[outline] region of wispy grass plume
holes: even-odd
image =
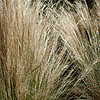
[[[99,69],[100,57],[100,25],[99,21],[100,15],[99,10],[100,12],[99,6],[100,2],[96,0],[92,8],[90,9],[87,1],[81,2],[80,1],[73,3],[66,1],[66,7],[62,5],[60,9],[55,9],[55,5],[50,5],[48,6],[44,3],[39,0],[35,0],[33,3],[28,0],[9,0],[5,2],[0,1],[0,100],[77,100],[81,99],[90,100],[99,100],[100,96],[100,84],[99,73],[100,67]]]

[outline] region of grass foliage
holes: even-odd
[[[99,4],[100,6],[100,0],[94,0],[94,3],[91,9],[88,5],[87,1],[83,0],[82,2],[77,0],[72,3],[70,1],[65,0],[66,4],[64,7],[59,5],[59,10],[57,4],[48,5],[44,3],[39,0],[35,0],[33,3],[28,0],[1,0],[0,3],[0,100],[100,100],[100,58],[100,9]]]

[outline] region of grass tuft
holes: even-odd
[[[0,100],[84,100],[100,100],[100,81],[99,76],[100,76],[99,72],[100,68],[99,69],[100,61],[100,20],[100,10],[99,6],[100,2],[99,0],[95,0],[92,5],[92,6],[87,3],[87,0],[83,2],[77,1],[73,3],[69,2],[70,1],[65,1],[64,5],[57,3],[52,4],[51,2],[45,4],[44,2],[37,0],[33,2],[22,0],[12,0],[8,1],[2,0],[0,3]],[[57,8],[59,5],[60,9]]]

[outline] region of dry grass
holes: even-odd
[[[75,9],[77,13],[69,11],[67,11],[62,8],[60,9],[60,13],[55,10],[47,6],[46,11],[44,14],[45,5],[43,5],[41,1],[37,0],[34,2],[32,7],[30,7],[30,1],[21,0],[11,0],[5,5],[7,3],[2,4],[2,1],[0,1],[0,100],[78,100],[84,98],[84,100],[100,100],[100,84],[99,73],[100,67],[99,69],[100,57],[100,22],[99,24],[100,19],[99,6],[100,2],[96,1],[94,8],[89,11],[88,6],[80,3],[81,2],[76,2]],[[68,2],[70,6],[70,4],[67,0],[66,2]]]

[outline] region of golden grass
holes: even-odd
[[[99,6],[100,2],[96,1],[95,7],[89,12],[87,5],[84,5],[77,1],[75,6],[77,13],[69,11],[67,11],[62,8],[59,13],[54,9],[47,7],[45,14],[44,11],[45,5],[43,5],[41,1],[37,0],[34,2],[32,7],[30,7],[30,1],[21,0],[23,1],[17,0],[11,0],[7,1],[7,5],[6,5],[0,1],[0,100],[71,100],[76,98],[78,100],[83,97],[88,100],[99,100],[100,96],[99,79],[98,74],[99,76],[100,50],[100,26],[99,19],[100,21]]]

